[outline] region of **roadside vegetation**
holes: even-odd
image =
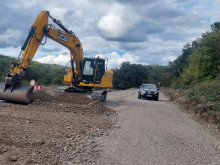
[[[167,82],[165,86],[170,88],[166,88],[166,93],[168,93],[173,100],[187,107],[188,110],[192,110],[201,117],[208,121],[220,124],[220,22],[212,24],[210,30],[205,33],[199,38],[192,42],[185,45],[180,56],[175,60],[169,63],[168,68],[168,72],[164,73],[164,79]]]
[[[170,82],[170,86],[173,88],[177,88],[182,87],[185,85],[193,85],[205,82],[209,83],[214,81],[219,82],[220,80],[220,22],[211,25],[211,29],[202,35],[202,36],[191,43],[187,43],[184,47],[181,55],[177,59],[172,62],[170,62],[168,66],[170,71],[165,74],[169,74],[168,78]]]
[[[172,88],[163,88],[163,92],[168,96],[174,101],[179,104],[184,106],[186,110],[191,112],[212,123],[220,124],[220,84],[216,82],[211,82],[207,83],[203,83],[194,85],[192,85],[174,89]]]

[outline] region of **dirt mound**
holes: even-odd
[[[87,109],[89,109],[91,113],[100,114],[110,115],[111,114],[115,112],[110,109],[104,106],[100,101],[96,100],[97,101],[93,101],[86,106],[85,109],[89,110]]]
[[[41,103],[46,103],[44,102],[53,103],[58,103],[56,104],[63,103],[82,104],[86,104],[84,105],[91,103],[92,101],[91,99],[82,94],[76,93],[65,93],[59,94],[55,96],[52,96],[48,94],[44,91],[36,91],[35,93],[34,91],[33,98],[34,102]]]
[[[92,100],[84,95],[83,94],[75,93],[61,93],[63,94],[58,94],[60,95],[55,96],[55,100],[60,103],[67,103],[82,104],[88,104],[92,102]]]
[[[55,101],[55,97],[50,95],[43,91],[35,91],[33,95],[33,100],[36,102],[54,102]]]

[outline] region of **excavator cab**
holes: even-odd
[[[105,68],[105,60],[100,58],[84,58],[83,62],[82,73],[81,78],[79,83],[81,84],[80,86],[92,87],[97,84],[97,85],[102,83],[102,79],[106,71]],[[76,70],[76,68],[69,68],[67,69],[67,73],[68,74],[64,75],[63,84],[66,85],[71,85],[74,80],[74,74],[76,75],[80,75],[79,74]],[[74,73],[73,72],[74,70]],[[86,85],[83,85],[84,84]]]
[[[82,79],[82,83],[87,84],[91,84],[89,83],[95,84],[99,84],[101,83],[101,79],[105,72],[105,61],[104,59],[96,58],[84,58],[83,64],[84,64]]]
[[[112,71],[105,70],[105,60],[98,57],[99,58],[84,58],[83,61],[82,73],[80,81],[78,85],[76,84],[72,86],[68,87],[69,86],[60,87],[56,90],[58,93],[63,90],[66,91],[83,92],[90,90],[94,87],[102,88],[105,87],[105,88],[112,87],[112,81],[113,75]],[[70,84],[74,81],[74,77],[76,77],[80,74],[75,73],[77,69],[72,67],[67,70],[67,75],[64,75],[64,79],[63,84],[66,85]],[[104,101],[106,98],[107,94],[106,90],[92,90],[92,99],[97,100]]]

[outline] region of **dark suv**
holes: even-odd
[[[156,86],[155,84],[142,84],[138,92],[138,99],[141,99],[142,97],[145,98],[151,98],[157,101],[158,101],[159,97],[159,90]]]

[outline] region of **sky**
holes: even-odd
[[[17,57],[24,41],[28,34],[30,28],[37,16],[42,11],[49,11],[54,18],[58,19],[69,29],[73,31],[80,40],[83,46],[84,56],[89,57],[97,57],[108,58],[108,68],[112,68],[119,67],[122,62],[128,61],[132,63],[150,65],[167,65],[169,61],[176,59],[181,53],[183,45],[198,38],[204,33],[210,29],[210,25],[216,22],[220,21],[220,0],[127,0],[76,0],[78,1],[68,0],[63,1],[57,0],[1,0],[0,7],[0,54]],[[49,39],[48,38],[46,45],[40,46],[34,58],[35,61],[46,63],[54,63],[62,65],[66,65],[70,59],[69,50]]]

